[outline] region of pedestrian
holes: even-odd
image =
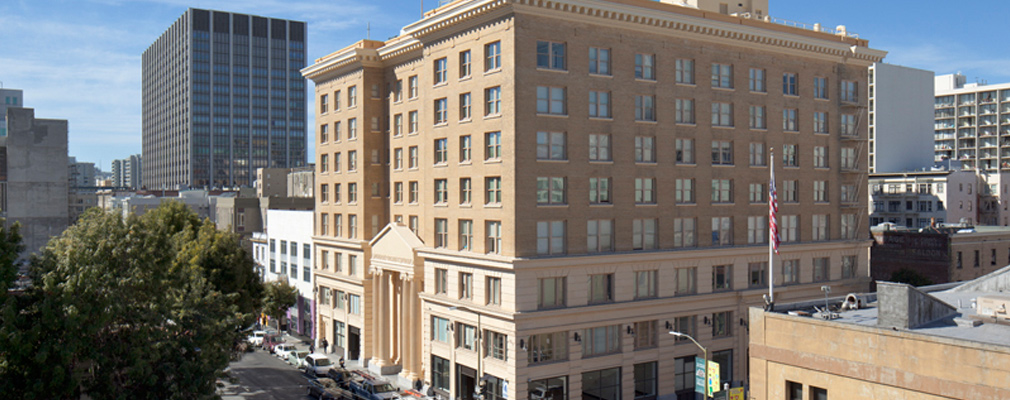
[[[328,341],[324,338],[323,340],[322,338],[321,344],[324,353],[327,353],[328,351]]]
[[[342,356],[339,360],[339,365],[341,369],[345,369],[345,361],[343,357]]]
[[[310,354],[314,353],[315,348],[313,343],[310,343],[309,346],[309,350]]]

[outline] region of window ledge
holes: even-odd
[[[538,111],[537,116],[542,117],[546,117],[557,118],[566,119],[569,117],[568,114],[564,114],[546,113],[539,112]]]
[[[537,162],[550,163],[562,164],[566,164],[570,161],[568,160],[545,159],[537,159]]]
[[[613,117],[611,116],[606,117],[596,116],[591,116],[590,115],[589,120],[601,121],[605,121],[609,122],[613,121]]]

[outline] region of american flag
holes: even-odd
[[[775,254],[779,254],[779,249],[780,239],[777,221],[777,213],[778,209],[777,202],[777,193],[774,175],[774,168],[771,169],[771,177],[769,187],[769,216],[770,238],[773,248]]]

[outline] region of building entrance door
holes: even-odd
[[[360,329],[353,326],[349,326],[348,333],[348,360],[358,360],[360,357]]]
[[[461,400],[474,400],[474,396],[476,385],[476,371],[473,369],[463,365],[457,364],[457,386],[456,399]]]

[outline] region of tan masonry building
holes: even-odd
[[[694,335],[723,366],[723,379],[740,382],[747,376],[747,307],[761,304],[767,286],[769,149],[774,149],[783,241],[776,269],[777,299],[787,301],[821,296],[820,285],[830,284],[838,291],[865,291],[869,282],[865,144],[867,67],[885,55],[846,33],[781,25],[767,17],[767,2],[751,1],[740,11],[707,1],[671,4],[642,0],[460,0],[437,8],[387,42],[365,40],[320,59],[302,72],[316,84],[317,151],[315,244],[319,334],[352,363],[428,385],[442,398],[469,400],[482,376],[493,399],[596,397],[609,400],[693,398],[693,362],[697,347],[666,334],[673,329]]]

